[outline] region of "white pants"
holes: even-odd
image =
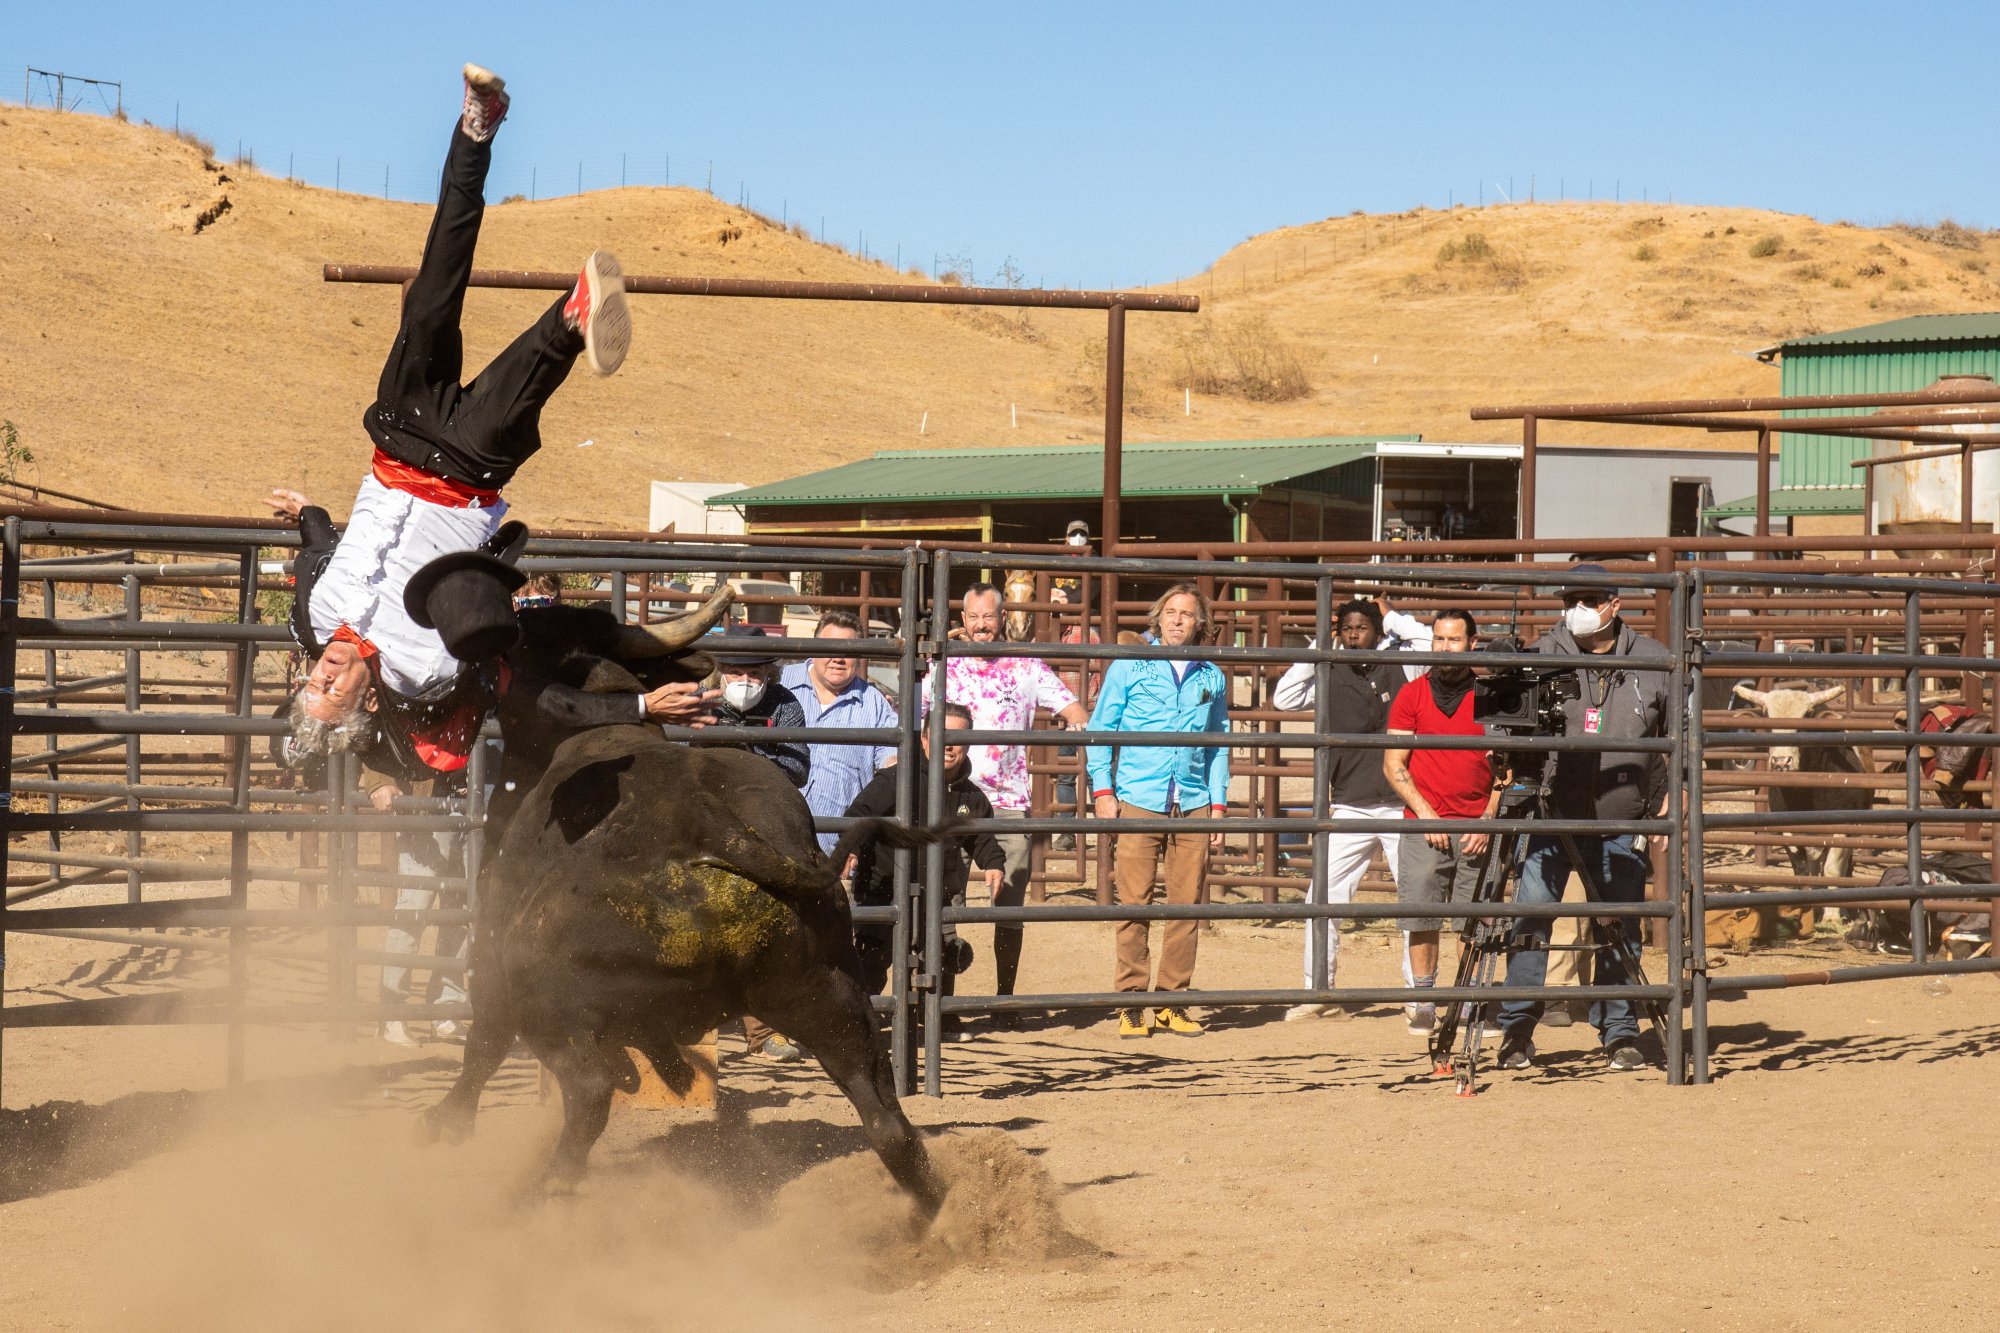
[[[1392,831],[1380,833],[1338,832],[1327,834],[1327,902],[1343,903],[1352,901],[1354,891],[1371,862],[1376,848],[1380,846],[1393,879],[1398,869],[1399,832]],[[1332,918],[1309,919],[1305,936],[1303,976],[1306,987],[1312,986],[1311,963],[1315,932],[1325,933],[1328,985],[1333,986],[1340,943],[1338,925]],[[1331,809],[1331,817],[1382,820],[1402,818],[1403,809],[1400,805],[1375,807],[1335,804]]]
[[[397,911],[416,911],[446,906],[445,894],[439,889],[404,886],[397,890],[395,905]],[[448,925],[437,928],[437,955],[455,957],[462,966],[467,961],[469,932],[464,925]],[[408,968],[386,964],[381,971],[380,987],[382,999],[392,1002],[423,998],[407,994]],[[391,926],[386,934],[385,952],[412,955],[418,953],[422,930]],[[433,876],[440,873],[437,864],[425,864],[433,858],[404,851],[398,858],[398,873],[408,876]],[[462,1003],[467,999],[464,974],[442,973],[439,978],[440,1003]],[[405,835],[412,838],[434,837],[447,866],[458,860],[460,840],[455,834]]]

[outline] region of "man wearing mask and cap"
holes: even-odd
[[[1620,597],[1602,564],[1574,565],[1569,575],[1587,577],[1562,589],[1563,622],[1530,647],[1538,653],[1600,656],[1603,666],[1579,670],[1580,697],[1564,703],[1565,735],[1638,739],[1664,736],[1672,707],[1667,671],[1631,669],[1634,658],[1665,662],[1670,656],[1664,644],[1633,630],[1620,619]],[[1565,752],[1554,756],[1548,816],[1557,819],[1634,820],[1657,816],[1665,806],[1667,776],[1662,755],[1638,752]],[[1581,873],[1605,902],[1642,902],[1651,866],[1635,846],[1635,835],[1593,836],[1578,834],[1572,840],[1582,864],[1576,866],[1560,837],[1530,837],[1521,868],[1517,902],[1559,902],[1571,873]],[[1637,1044],[1638,1022],[1631,1000],[1592,1003],[1590,1011],[1611,1070],[1635,1070],[1647,1063]],[[1541,1001],[1508,1001],[1500,1007],[1501,1067],[1520,1070],[1534,1063],[1533,1033],[1545,1006]],[[1549,919],[1519,921],[1514,938],[1522,946],[1509,955],[1506,985],[1539,986],[1546,984]],[[1595,979],[1600,986],[1632,983],[1622,950],[1608,945],[1597,951]],[[1598,929],[1625,934],[1635,949],[1639,942],[1630,922],[1616,921]]]
[[[715,684],[722,696],[714,708],[713,725],[727,727],[802,728],[806,725],[804,710],[792,692],[776,686],[776,659],[763,642],[767,632],[758,625],[739,625],[711,631],[708,644],[718,669]],[[809,746],[801,742],[752,742],[742,747],[775,763],[798,789],[806,787],[811,765]]]

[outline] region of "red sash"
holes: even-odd
[[[425,471],[395,459],[378,449],[373,458],[373,476],[384,486],[444,507],[461,508],[492,508],[501,498],[499,491],[482,489]]]

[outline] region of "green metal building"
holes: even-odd
[[[1125,443],[1122,494],[1123,541],[1216,542],[1275,540],[1370,540],[1386,529],[1436,533],[1452,520],[1472,526],[1465,536],[1513,536],[1518,518],[1519,446],[1423,443],[1418,436]],[[1102,446],[1082,443],[1050,446],[892,450],[834,468],[707,497],[705,505],[739,509],[750,534],[871,535],[1010,542],[1058,542],[1074,519],[1096,529],[1102,495]]]
[[[2000,312],[1914,316],[1837,332],[1789,340],[1758,351],[1759,360],[1780,365],[1782,396],[1919,392],[1944,375],[1986,374],[2000,381]],[[1851,462],[1874,452],[1875,443],[1865,439],[1779,436],[1778,482],[1771,495],[1772,516],[1862,515],[1863,481]],[[1708,509],[1711,520],[1755,514],[1755,496]],[[1863,415],[1867,409],[1816,410],[1785,415]]]

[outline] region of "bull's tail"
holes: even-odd
[[[828,863],[838,876],[848,857],[870,843],[878,843],[890,849],[904,848],[917,850],[962,834],[964,830],[965,820],[948,820],[931,829],[913,827],[876,817],[858,820],[843,832],[829,856]]]

